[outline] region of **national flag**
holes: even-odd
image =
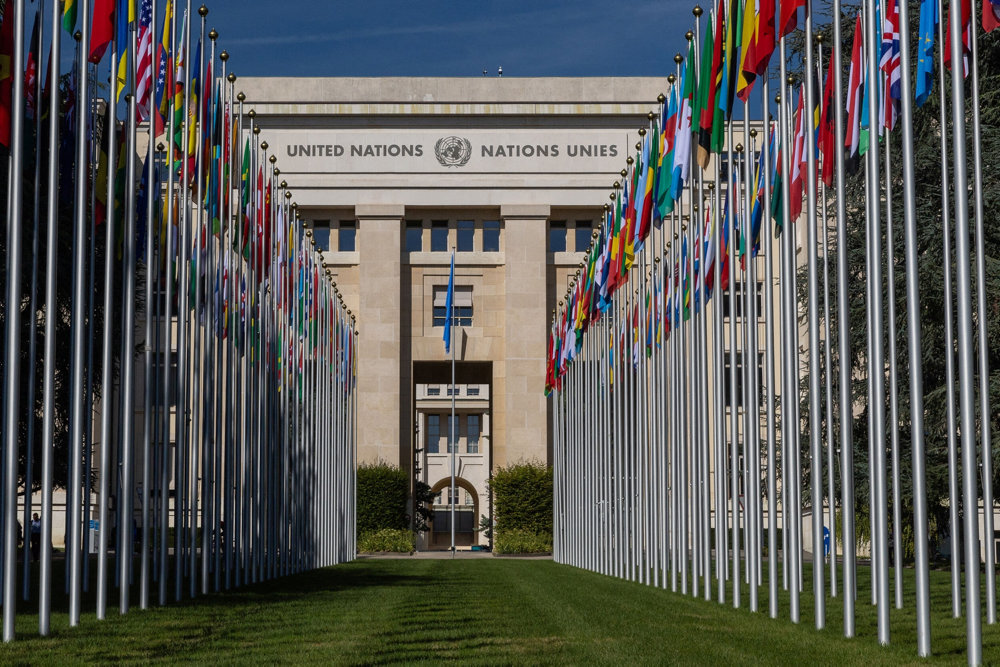
[[[933,85],[934,71],[934,45],[938,23],[938,3],[934,0],[921,0],[918,34],[917,55],[917,69],[915,91],[915,101],[918,106],[922,106],[927,100]],[[989,0],[985,0],[984,5],[989,3]],[[986,17],[984,8],[984,23]]]
[[[847,122],[845,139],[846,163],[848,172],[853,174],[857,171],[860,159],[860,144],[862,105],[862,90],[864,74],[863,38],[860,11],[857,16],[852,49],[852,54],[849,72],[847,92]]]
[[[806,116],[808,112],[804,108],[804,83],[800,88],[800,94],[797,109],[793,117],[796,129],[794,137],[794,145],[791,157],[791,176],[789,182],[789,221],[793,222],[800,216],[802,209],[803,183],[803,166],[806,161],[805,148]]]
[[[35,16],[30,41],[30,45],[25,68],[24,81],[24,92],[26,107],[26,118],[30,120],[34,119],[37,111],[37,102],[36,89],[38,85],[38,54],[40,49],[39,40],[39,23],[40,9]]]
[[[741,31],[734,33],[734,38],[739,41],[736,69],[736,95],[741,101],[748,102],[757,74],[750,66],[751,53],[756,27],[757,15],[755,5],[755,0],[746,0],[741,21]],[[738,12],[738,7],[733,11]]]
[[[180,39],[178,43],[178,53],[174,54],[175,58],[174,71],[173,114],[174,130],[173,143],[178,151],[183,151],[183,130],[185,105],[184,101],[185,69],[187,62],[187,17],[186,13],[182,23]]]
[[[1000,0],[983,0],[982,11],[982,22],[983,30],[988,33],[1000,26]]]
[[[13,0],[7,0],[2,8],[2,23],[0,23],[0,146],[9,147],[11,142],[11,121],[12,103],[14,38]]]
[[[150,94],[152,89],[153,55],[153,37],[151,28],[152,16],[152,0],[140,0],[137,34],[136,93],[137,115],[140,122],[148,119],[150,114]]]
[[[730,0],[724,27],[725,31],[725,39],[722,57],[722,84],[719,94],[718,107],[723,111],[725,120],[731,119],[738,80],[740,76],[740,51],[742,36],[741,12],[739,10],[739,0]],[[749,0],[749,5],[754,0]],[[722,5],[720,2],[720,14]]]
[[[163,133],[169,110],[170,94],[169,85],[172,79],[172,55],[170,51],[170,35],[172,11],[172,0],[167,0],[161,34],[161,40],[157,48],[156,63],[157,77],[155,91],[155,96],[157,111],[155,118],[155,131],[158,136]]]
[[[679,200],[685,184],[689,177],[692,127],[692,104],[694,93],[696,89],[696,80],[694,64],[694,46],[692,40],[689,44],[689,51],[688,58],[681,70],[682,94],[675,133],[673,172],[671,184],[671,198],[675,201]]]
[[[697,160],[702,169],[707,169],[712,149],[712,137],[716,108],[716,97],[721,84],[722,70],[721,60],[723,37],[722,31],[723,25],[722,6],[721,2],[714,26],[710,23],[707,27],[701,63],[703,75],[700,82],[699,99],[699,124]],[[704,68],[709,61],[711,65],[707,72]],[[714,27],[715,35],[711,34]]]
[[[445,320],[443,336],[446,354],[450,352],[452,341],[452,327],[454,294],[454,252],[452,252],[448,286],[447,289],[445,309]]]
[[[899,14],[897,0],[886,0],[887,4],[882,19],[882,39],[880,59],[880,68],[885,74],[885,94],[882,95],[881,106],[882,126],[891,131],[894,127],[898,112],[898,106],[901,95],[901,74],[900,29]]]
[[[775,7],[774,0],[761,0],[754,23],[754,30],[752,44],[747,55],[744,70],[753,73],[757,76],[764,76],[768,68],[770,59],[775,48]]]
[[[77,0],[63,0],[63,10],[61,24],[64,29],[71,34],[73,33],[76,27],[77,17]]]
[[[636,195],[636,209],[638,214],[635,237],[634,252],[640,252],[643,247],[651,226],[653,203],[653,177],[656,170],[652,162],[659,153],[659,135],[655,123],[651,125],[645,136],[643,151],[643,169],[640,175]]]
[[[100,62],[113,38],[115,25],[114,27],[115,0],[94,0],[90,39],[89,61],[93,63]]]
[[[780,31],[778,37],[783,37],[794,31],[797,26],[797,10],[801,7],[805,7],[805,0],[790,0],[786,1],[782,0],[780,4]]]
[[[673,153],[676,134],[677,118],[677,105],[676,100],[678,92],[675,83],[670,92],[665,113],[661,113],[661,130],[660,152],[656,168],[655,201],[654,222],[659,226],[667,215],[673,211],[673,200],[670,195],[673,166]]]
[[[129,26],[135,18],[134,0],[118,0],[115,15],[117,52],[118,50],[116,100],[120,100],[128,81]]]
[[[963,77],[967,77],[969,72],[969,62],[971,55],[972,21],[971,20],[971,1],[963,0],[960,4],[961,11],[963,68]],[[945,66],[950,70],[952,69],[951,56],[951,24],[952,16],[950,11],[949,13],[947,27],[945,34],[944,59]]]
[[[827,187],[832,187],[837,150],[835,134],[834,66],[835,62],[831,54],[829,62],[822,100],[822,108],[818,134],[817,148],[822,151],[823,157],[821,177]]]

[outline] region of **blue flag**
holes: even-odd
[[[451,329],[453,305],[454,283],[454,254],[452,252],[450,272],[445,305],[446,315],[443,338],[445,345],[445,352],[449,354],[451,345]]]
[[[920,8],[917,71],[915,95],[915,101],[918,106],[922,106],[928,98],[933,85],[934,69],[934,44],[938,21],[938,5],[934,0],[922,0]]]

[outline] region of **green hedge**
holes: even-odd
[[[552,533],[538,533],[530,531],[517,529],[508,529],[502,532],[498,532],[494,545],[494,553],[503,554],[551,553],[552,549]]]
[[[371,464],[361,464],[357,471],[357,537],[385,529],[404,530],[409,528],[409,519],[406,511],[409,491],[409,480],[406,472],[397,467],[384,462]]]
[[[528,461],[496,469],[490,482],[496,531],[496,546],[498,551],[504,535],[508,535],[508,543],[513,539],[514,531],[521,531],[518,535],[547,535],[550,544],[547,550],[551,550],[551,537],[553,529],[553,469],[537,461]]]
[[[409,553],[415,550],[415,544],[413,535],[409,529],[383,529],[378,531],[365,533],[358,540],[357,548],[359,552],[388,552]]]

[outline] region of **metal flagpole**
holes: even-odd
[[[960,421],[963,495],[966,586],[967,591],[980,591],[979,550],[979,529],[977,519],[977,468],[975,440],[975,401],[971,288],[972,280],[970,261],[970,234],[968,214],[968,181],[966,155],[966,129],[964,95],[964,80],[957,70],[963,63],[962,21],[952,20],[949,35],[953,68],[951,77],[952,133],[953,152],[956,268],[960,397]],[[966,594],[967,638],[967,657],[970,666],[982,662],[982,647],[980,595]],[[952,17],[961,17],[961,0],[949,0],[949,12]]]
[[[35,69],[34,111],[35,129],[34,176],[34,194],[32,212],[33,219],[32,254],[29,305],[29,364],[27,405],[29,409],[27,421],[27,436],[23,515],[24,536],[23,543],[22,596],[25,601],[30,598],[31,547],[32,521],[32,502],[34,479],[34,456],[36,400],[36,370],[38,305],[37,301],[40,230],[40,213],[42,138],[42,115],[40,106],[42,99],[42,75],[38,69],[41,50],[41,35],[44,31],[43,8],[40,2],[36,15],[37,41],[29,45],[29,49],[35,49]]]
[[[806,51],[805,106],[803,113],[809,113],[808,124],[804,119],[800,121],[806,129],[805,136],[807,159],[807,272],[809,352],[808,356],[809,372],[810,478],[812,517],[812,537],[814,612],[816,629],[825,628],[825,605],[822,521],[822,460],[821,399],[819,359],[820,346],[819,333],[819,312],[816,198],[817,192],[815,136],[813,115],[816,104],[813,80],[816,70],[813,46],[813,20],[811,0],[805,2],[805,47]]]
[[[948,137],[946,129],[940,132],[940,148],[942,185],[941,189],[943,240],[944,304],[945,344],[947,441],[949,517],[949,534],[951,582],[952,614],[954,618],[960,618],[962,603],[961,595],[960,522],[959,511],[960,507],[958,469],[957,431],[955,403],[955,344],[953,326],[954,313],[952,299],[952,258],[949,205],[949,178],[947,154]],[[941,128],[947,128],[947,102],[944,59],[945,41],[944,22],[939,20],[937,24],[937,38],[939,53],[937,64],[939,99],[939,122]],[[938,16],[943,16],[944,0],[937,0]]]
[[[914,525],[917,633],[918,654],[923,657],[930,656],[930,625],[928,519],[927,513],[924,433],[923,418],[923,396],[919,281],[916,228],[917,220],[915,199],[914,144],[911,105],[910,55],[909,8],[907,2],[899,2],[900,24],[905,27],[900,30],[901,67],[904,74],[901,78],[902,118],[903,200],[904,209],[908,343],[910,362],[908,369],[910,385],[911,434]],[[977,91],[973,90],[974,100],[978,103]],[[897,560],[896,567],[901,568],[902,562]],[[988,581],[988,597],[992,583]],[[975,63],[975,51],[973,46],[973,63]],[[946,316],[950,321],[950,308]]]
[[[76,173],[73,302],[72,320],[74,328],[73,337],[71,385],[70,472],[70,481],[67,535],[68,541],[67,548],[69,567],[69,623],[72,628],[79,624],[81,599],[80,585],[81,573],[80,535],[81,509],[82,447],[86,417],[84,413],[86,402],[83,393],[84,365],[84,270],[86,261],[87,233],[87,144],[85,130],[87,126],[89,97],[86,59],[81,57],[79,61],[77,115]],[[88,21],[82,20],[80,44],[89,44],[90,25]],[[84,18],[90,14],[90,0],[80,0],[79,12]]]
[[[450,504],[451,552],[454,559],[456,549],[455,538],[456,531],[455,522],[456,468],[456,452],[457,448],[455,414],[456,399],[455,394],[455,357],[456,337],[453,332],[449,332],[449,344],[451,348],[451,383],[450,387],[451,401],[451,413],[448,428],[449,437],[450,471]],[[457,322],[454,313],[454,260],[455,248],[452,247],[452,272],[449,289],[452,293],[447,316],[450,320],[453,328]]]
[[[970,30],[970,67],[973,132],[974,188],[974,204],[976,243],[976,305],[979,346],[978,356],[980,409],[983,522],[983,534],[990,545],[985,548],[986,622],[991,625],[997,623],[996,598],[996,554],[993,547],[995,533],[994,529],[993,454],[991,428],[989,345],[987,337],[987,310],[985,272],[984,210],[983,195],[981,119],[978,62],[978,31],[974,24]],[[919,452],[923,463],[922,429],[919,434],[920,452],[914,449],[914,461]],[[927,622],[928,643],[927,650],[929,655],[929,618]],[[973,8],[971,22],[975,24],[975,12]],[[922,494],[919,502],[927,503]],[[915,349],[919,351],[919,338]],[[907,15],[900,9],[901,17]],[[918,290],[914,287],[915,296]]]
[[[771,166],[772,160],[770,135],[762,140],[765,166],[763,177],[764,191],[762,204],[763,245],[765,257],[765,268],[766,282],[764,291],[765,307],[765,363],[767,371],[765,408],[767,425],[767,486],[768,508],[768,600],[770,618],[778,618],[778,598],[777,491],[775,408],[774,403],[775,378],[774,341],[774,293],[773,234],[771,230]],[[777,138],[781,137],[780,131],[769,118],[769,77],[764,76],[761,83],[762,107],[762,116],[769,131]]]
[[[894,262],[895,252],[892,196],[891,141],[889,135],[889,128],[885,128],[886,137],[885,146],[885,163],[886,235],[887,257],[886,279],[887,287],[888,315],[890,426],[890,437],[893,504],[892,513],[892,537],[895,605],[897,609],[902,609],[902,555],[901,526],[900,457],[897,373],[895,271]]]
[[[45,361],[43,381],[43,424],[41,462],[41,520],[38,619],[40,636],[47,636],[50,630],[52,555],[52,511],[55,381],[55,318],[57,278],[57,243],[59,224],[59,112],[62,96],[59,86],[50,86],[49,121],[46,272],[45,301]],[[61,28],[59,24],[62,6],[60,0],[51,0],[53,28],[50,45],[52,63],[60,63]],[[78,248],[75,255],[79,256],[82,249]]]
[[[99,475],[98,525],[96,615],[99,620],[104,620],[107,603],[107,587],[108,499],[110,480],[113,468],[111,462],[113,403],[112,395],[113,391],[112,383],[113,367],[112,359],[113,333],[112,321],[114,284],[115,213],[115,187],[117,158],[116,149],[117,120],[113,85],[105,109],[105,124],[108,136],[102,138],[107,144],[108,163],[105,226],[105,251],[103,312],[104,320],[102,350],[101,393],[101,411]],[[112,41],[111,56],[112,70],[117,65],[120,47],[116,38]]]
[[[11,149],[7,219],[10,232],[7,251],[8,263],[6,319],[5,384],[6,388],[4,425],[5,433],[3,507],[4,515],[3,582],[3,638],[6,643],[14,639],[14,630],[16,595],[17,485],[20,373],[21,246],[22,238],[22,157],[24,106],[22,102],[24,98],[24,0],[15,0],[13,13],[14,27],[14,47],[11,68],[12,76]]]

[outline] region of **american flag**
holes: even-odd
[[[138,47],[136,79],[137,83],[136,92],[137,110],[140,121],[148,120],[150,113],[150,99],[152,87],[152,32],[151,28],[152,12],[152,0],[141,0],[138,25]]]

